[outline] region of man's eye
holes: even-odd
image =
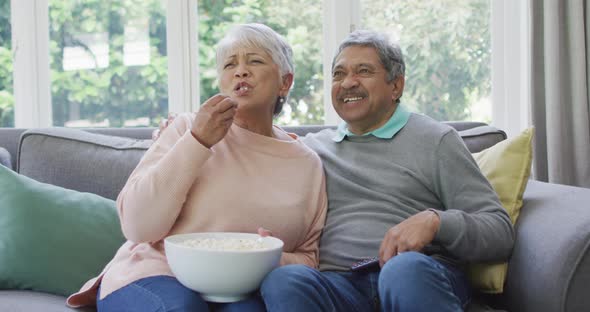
[[[333,78],[340,78],[344,76],[344,73],[341,71],[335,71],[337,72],[333,72]]]

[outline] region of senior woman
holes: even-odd
[[[99,276],[87,282],[78,293],[71,295],[66,302],[73,308],[96,303],[99,311],[155,311],[264,310],[263,302],[255,296],[242,302],[230,304],[208,304],[199,295],[178,282],[167,263],[163,242],[164,237],[179,233],[225,231],[238,232],[257,232],[261,227],[270,231],[285,242],[280,264],[301,263],[315,268],[318,263],[318,241],[325,219],[327,203],[322,165],[318,156],[293,136],[272,124],[273,116],[280,112],[293,81],[292,50],[282,37],[264,24],[245,24],[234,27],[217,45],[217,61],[218,79],[221,93],[208,99],[196,113],[188,113],[179,115],[153,144],[132,173],[117,199],[117,206],[124,235],[128,239]]]

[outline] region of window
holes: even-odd
[[[54,126],[85,127],[115,127],[154,126],[168,113],[168,93],[166,31],[166,3],[160,0],[87,1],[79,0],[49,0],[51,90],[53,119]]]
[[[11,42],[11,19],[10,0],[0,0],[0,127],[14,127],[14,106],[13,85],[12,81],[13,77]]]
[[[394,2],[387,0],[361,0],[362,15],[360,24],[364,27],[384,31],[394,40],[400,43],[406,61],[406,82],[402,102],[417,111],[439,120],[463,120],[491,122],[491,47],[490,24],[490,0],[398,0]]]
[[[460,120],[491,121],[490,26],[500,24],[507,11],[492,10],[493,4],[510,0],[322,0],[228,0],[218,1],[196,0],[131,0],[111,1],[89,0],[0,0],[0,64],[11,63],[0,67],[0,125],[13,125],[18,127],[59,126],[88,127],[153,126],[170,111],[179,112],[199,109],[198,105],[217,92],[215,61],[215,45],[232,24],[248,22],[266,23],[285,37],[294,49],[295,81],[288,101],[276,122],[281,125],[333,124],[339,121],[330,102],[330,65],[335,48],[352,28],[369,28],[384,31],[400,42],[407,62],[406,86],[402,101],[412,109],[440,120]],[[494,112],[498,111],[499,100],[495,100]],[[496,32],[496,42],[505,39]],[[496,12],[496,18],[490,18],[490,12]],[[9,34],[12,27],[12,44]]]
[[[221,39],[231,25],[238,23],[258,22],[266,24],[285,37],[292,47],[294,54],[295,80],[288,100],[276,122],[283,125],[323,124],[324,116],[323,97],[322,50],[322,12],[321,1],[310,0],[294,1],[288,0],[258,1],[209,1],[203,0],[198,2],[199,23],[198,27],[200,80],[200,98],[202,102],[218,92],[216,79],[215,54],[216,43]]]

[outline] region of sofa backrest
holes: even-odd
[[[26,131],[22,134],[18,152],[18,160],[16,166],[16,171],[35,180],[79,191],[94,193],[107,198],[115,199],[125,183],[130,174],[152,142],[151,140],[143,140],[92,133],[80,130],[63,128],[46,128]]]
[[[4,148],[9,153],[11,161],[11,168],[15,168],[16,162],[16,158],[20,136],[27,129],[17,128],[0,128],[0,147]]]
[[[3,144],[14,141],[14,137],[6,139],[5,129],[0,129],[0,146],[5,146],[11,153],[15,170],[36,180],[80,191],[94,193],[107,198],[115,199],[139,161],[152,142],[150,138],[153,128],[119,128],[85,129],[56,128],[26,129],[12,129],[11,133],[19,136],[18,145],[12,146]],[[448,123],[457,128],[471,152],[477,152],[505,139],[507,135],[499,129],[480,123]],[[284,127],[287,131],[302,135],[324,129],[327,126],[301,126],[297,127]]]

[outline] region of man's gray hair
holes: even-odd
[[[281,79],[286,74],[294,74],[293,57],[293,52],[291,47],[282,36],[266,25],[258,23],[249,23],[247,24],[241,24],[233,26],[219,42],[216,49],[216,54],[217,70],[219,74],[222,71],[225,58],[236,48],[258,48],[263,50],[268,53],[274,62],[278,66]],[[275,107],[274,114],[278,115],[282,109],[282,104],[286,101],[286,97],[278,100]]]
[[[376,51],[387,73],[387,81],[388,83],[400,77],[405,75],[405,64],[400,46],[396,43],[392,43],[385,34],[368,30],[356,30],[348,35],[348,36],[340,45],[337,52],[334,57],[332,63],[332,70],[334,67],[336,59],[345,48],[353,46],[373,47]]]

